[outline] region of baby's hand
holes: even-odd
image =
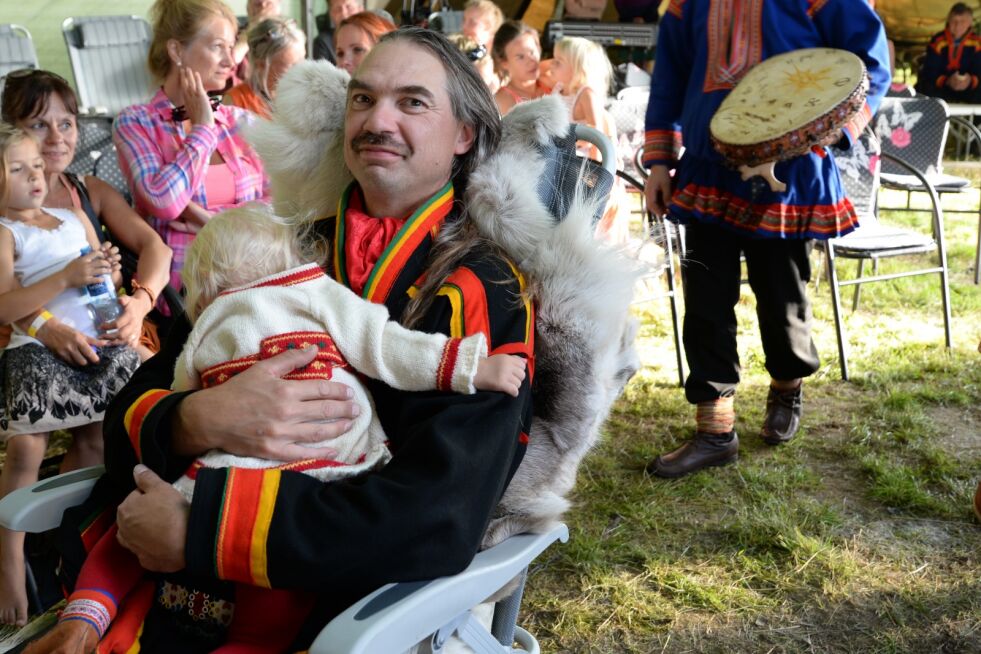
[[[514,397],[518,395],[520,387],[525,377],[526,359],[513,355],[499,354],[482,359],[478,364],[474,380],[474,386],[480,390],[502,391]]]
[[[112,264],[106,258],[102,250],[98,250],[82,255],[67,265],[62,271],[64,275],[68,286],[76,288],[91,284],[100,283],[102,275],[112,272]]]

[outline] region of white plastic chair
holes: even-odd
[[[518,535],[478,554],[467,569],[457,575],[424,582],[389,584],[368,595],[331,621],[316,639],[309,654],[374,654],[380,652],[404,652],[427,639],[432,652],[440,652],[451,636],[456,635],[479,654],[506,654],[514,651],[539,652],[537,639],[515,624],[522,587],[497,604],[492,630],[488,629],[471,614],[472,609],[520,576],[534,559],[554,542],[568,540],[568,528],[560,523],[546,533]],[[37,534],[57,528],[65,510],[84,501],[105,469],[101,465],[63,474],[14,491],[0,501],[0,527]],[[511,649],[516,640],[521,650]]]

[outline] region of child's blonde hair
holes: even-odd
[[[576,91],[585,86],[590,88],[604,97],[608,94],[612,77],[612,66],[603,48],[600,44],[581,37],[563,37],[554,46],[554,56],[561,56],[566,59],[573,71],[569,91]]]
[[[9,189],[7,184],[8,170],[7,153],[9,149],[27,140],[31,141],[37,144],[37,141],[33,135],[21,128],[4,122],[0,122],[0,208],[5,208],[9,195]]]
[[[206,307],[224,291],[246,285],[259,279],[318,260],[317,247],[309,237],[311,223],[277,216],[268,205],[253,203],[222,212],[212,217],[195,237],[187,251],[182,271],[182,279],[186,292],[185,301],[187,314],[193,324]]]

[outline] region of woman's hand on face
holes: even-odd
[[[99,361],[99,357],[93,348],[108,345],[108,341],[91,338],[56,319],[50,319],[37,331],[36,338],[60,359],[72,365],[82,366]]]
[[[182,66],[179,71],[181,88],[187,115],[192,125],[205,125],[210,127],[214,126],[214,117],[209,98],[203,84],[200,74],[188,67]]]

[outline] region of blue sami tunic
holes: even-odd
[[[723,100],[752,66],[774,55],[801,48],[828,47],[852,51],[864,61],[871,80],[865,107],[843,131],[849,142],[862,131],[881,101],[891,80],[887,42],[881,21],[864,0],[672,0],[661,22],[646,122],[644,164],[677,167],[669,217],[678,222],[695,221],[722,225],[744,235],[763,238],[831,238],[851,232],[858,224],[854,209],[845,196],[834,160],[823,150],[777,163],[775,173],[789,187],[783,192],[773,192],[759,179],[744,181],[711,146],[708,123]],[[682,142],[685,154],[677,161]]]

